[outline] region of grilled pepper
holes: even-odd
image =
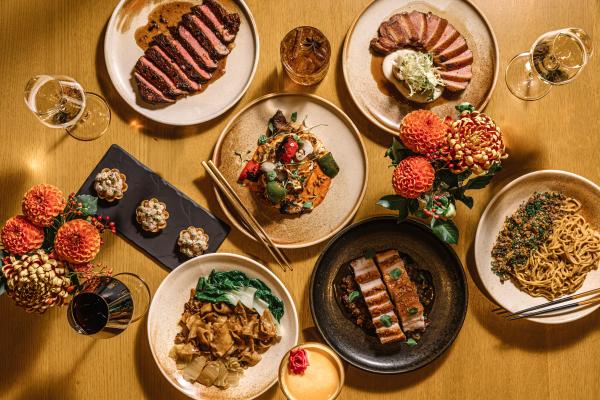
[[[260,164],[253,160],[249,160],[244,167],[242,171],[239,176],[238,181],[242,182],[247,179],[254,182],[258,180],[260,173]]]
[[[277,154],[280,161],[285,164],[289,164],[292,160],[296,154],[299,148],[298,142],[291,136],[286,136],[280,143],[277,149]]]
[[[266,194],[268,199],[274,204],[279,203],[284,200],[287,194],[287,190],[285,188],[280,182],[274,181],[269,181],[266,186]]]
[[[334,178],[339,172],[339,167],[334,158],[333,157],[331,152],[327,152],[327,153],[318,159],[318,164],[325,174],[331,178]]]

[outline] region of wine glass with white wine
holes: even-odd
[[[96,139],[103,135],[110,123],[111,113],[106,101],[99,95],[84,91],[83,87],[74,79],[66,76],[52,75],[38,75],[29,80],[26,86],[24,95],[26,104],[42,123],[48,127],[65,129],[70,135],[77,139],[87,141]]]
[[[554,85],[564,85],[574,80],[585,66],[592,55],[593,51],[591,39],[586,32],[578,28],[565,28],[542,34],[535,42],[530,51],[519,54],[512,59],[506,69],[505,79],[508,87],[512,94],[523,100],[537,100],[545,96]]]

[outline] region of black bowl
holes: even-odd
[[[437,238],[429,228],[420,222],[409,220],[399,223],[394,215],[367,219],[349,226],[332,238],[317,261],[311,280],[310,293],[311,312],[317,328],[329,346],[333,348],[341,358],[358,368],[374,373],[391,374],[408,372],[423,367],[437,358],[450,346],[460,331],[467,311],[468,295],[467,283],[461,262],[451,247]],[[429,315],[430,324],[415,346],[404,343],[382,345],[376,337],[368,334],[349,319],[336,299],[334,285],[340,277],[339,271],[353,259],[363,256],[367,249],[378,251],[395,249],[410,256],[420,268],[430,272],[435,292],[435,297]]]

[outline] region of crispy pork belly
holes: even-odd
[[[404,262],[396,250],[388,250],[388,251],[377,253],[375,258],[383,276],[384,281],[395,305],[397,312],[401,319],[402,327],[405,332],[411,332],[425,329],[425,321],[423,313],[424,309],[420,302],[416,288],[414,284],[409,277],[405,267]]]
[[[351,262],[351,265],[354,271],[355,279],[359,286],[366,304],[373,320],[373,323],[376,328],[376,333],[382,344],[391,343],[405,340],[405,336],[398,323],[398,320],[393,311],[393,307],[380,274],[373,260],[362,257]]]

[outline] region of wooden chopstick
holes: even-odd
[[[590,296],[596,294],[600,294],[600,288],[595,289],[580,293],[571,295],[552,301],[528,308],[512,313],[502,316],[509,319],[516,315],[526,313],[553,305],[584,297]],[[498,313],[502,315],[502,312]]]
[[[513,321],[514,320],[536,316],[553,312],[572,308],[582,306],[596,304],[600,303],[600,296],[597,296],[590,299],[584,300],[578,302],[566,304],[560,306],[527,313],[523,314],[517,314],[507,319]]]
[[[212,161],[204,162],[203,160],[202,165],[218,187],[225,195],[245,224],[269,252],[284,271],[293,269],[290,262],[285,255],[273,242],[256,219],[245,206],[220,171]]]

